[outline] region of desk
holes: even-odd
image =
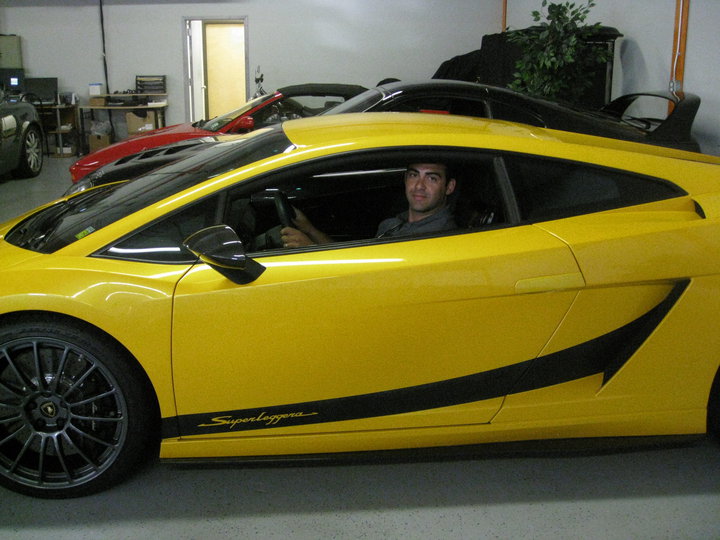
[[[93,100],[105,102],[105,104],[93,104],[80,106],[80,129],[83,142],[85,139],[85,113],[89,112],[91,119],[94,119],[95,111],[107,111],[109,119],[112,125],[112,113],[115,111],[120,111],[125,113],[132,112],[152,111],[156,113],[153,119],[153,128],[157,129],[165,126],[165,111],[167,107],[167,100],[165,99],[156,103],[151,102],[142,105],[138,104],[107,104],[107,100],[111,100],[121,102],[131,101],[139,99],[147,100],[159,97],[166,98],[167,94],[107,94],[99,96],[93,96]]]
[[[107,106],[109,105],[101,106],[80,106],[81,111],[91,111],[102,110],[111,112],[116,111],[132,112],[133,111],[154,111],[158,113],[155,118],[154,127],[156,129],[165,126],[165,110],[167,107],[167,103],[161,103],[157,104],[150,104],[142,106]]]

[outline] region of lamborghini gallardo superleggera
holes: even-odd
[[[11,489],[43,498],[80,496],[113,486],[152,454],[164,460],[287,459],[309,456],[368,455],[379,451],[541,441],[598,441],[614,438],[697,437],[717,428],[720,397],[720,157],[491,120],[423,114],[367,113],[294,120],[215,145],[127,182],[110,183],[45,205],[0,226],[0,482]],[[408,220],[408,186],[417,164],[444,164],[443,211],[452,214],[452,228],[378,235],[378,224],[389,217]],[[329,242],[286,248],[285,234],[303,221],[324,232]],[[415,203],[438,188],[414,181]]]

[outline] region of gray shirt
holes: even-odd
[[[386,237],[411,236],[443,231],[453,229],[457,227],[449,208],[445,206],[438,212],[418,221],[411,223],[407,221],[408,211],[402,213],[397,216],[383,220],[380,224],[376,236],[377,238]]]

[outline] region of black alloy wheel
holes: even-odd
[[[0,483],[13,490],[38,497],[61,498],[85,495],[107,488],[123,479],[153,445],[152,417],[157,408],[154,400],[148,397],[149,384],[118,347],[80,326],[48,321],[0,328]]]

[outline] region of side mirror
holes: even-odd
[[[202,261],[232,281],[238,284],[246,284],[254,281],[265,271],[265,267],[246,256],[243,243],[232,228],[226,225],[218,225],[203,229],[191,235],[183,242],[184,246],[194,254]]]
[[[247,132],[254,130],[255,126],[254,118],[250,116],[239,117],[232,130],[233,132],[237,132],[239,133],[249,131]]]

